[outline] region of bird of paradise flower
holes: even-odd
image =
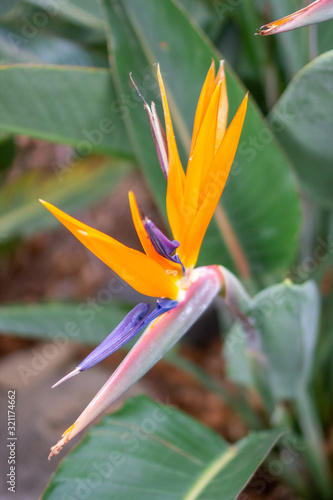
[[[143,375],[177,342],[208,307],[219,293],[232,300],[231,293],[241,301],[245,293],[239,282],[228,270],[219,265],[195,268],[201,244],[228,177],[239,141],[246,112],[248,96],[246,95],[231,123],[227,128],[228,100],[224,70],[222,60],[216,76],[214,62],[212,62],[202,89],[196,111],[189,159],[185,173],[181,164],[177,148],[164,85],[159,68],[157,72],[163,106],[166,134],[158,117],[154,102],[150,106],[144,101],[161,167],[167,182],[166,207],[171,230],[174,240],[169,240],[147,216],[142,218],[133,192],[128,192],[133,223],[145,253],[127,247],[114,239],[74,219],[49,203],[41,200],[45,207],[90,250],[136,290],[145,295],[159,298],[153,311],[144,303],[138,304],[97,348],[72,372],[59,381],[55,386],[67,379],[91,367],[122,346],[142,330],[147,327],[138,341],[109,379],[71,427],[65,431],[58,443],[52,447],[49,458],[60,451],[63,446],[89,424]]]

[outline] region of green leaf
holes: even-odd
[[[114,498],[127,500],[134,495],[137,500],[178,500],[212,499],[234,500],[244,487],[281,435],[281,431],[268,431],[260,433],[254,433],[231,446],[214,432],[180,411],[152,401],[143,396],[139,396],[128,401],[121,410],[114,414],[106,416],[101,422],[90,430],[82,442],[61,464],[52,478],[41,499],[46,500],[79,498],[104,500]]]
[[[174,122],[176,127],[181,151],[187,150],[190,142],[190,136],[197,100],[212,57],[217,61],[221,56],[214,50],[201,32],[192,25],[184,11],[175,2],[168,0],[157,3],[151,0],[144,0],[140,3],[130,0],[120,3],[113,0],[103,0],[106,18],[110,24],[108,34],[114,68],[114,76],[118,97],[130,92],[128,74],[131,70],[135,81],[146,98],[157,98],[159,91],[154,76],[157,70],[151,66],[158,61],[165,80]],[[253,273],[259,274],[269,271],[286,268],[291,262],[295,254],[300,223],[299,201],[294,178],[288,162],[282,153],[254,103],[250,102],[238,152],[222,202],[227,219]],[[162,175],[158,170],[156,157],[147,119],[141,107],[130,110],[126,122],[130,140],[158,201],[164,200],[165,190]],[[228,249],[214,223],[209,229],[200,257],[200,264],[222,263],[233,270],[233,251]],[[227,76],[231,115],[233,116],[245,93],[236,76],[227,66]]]
[[[10,12],[4,19],[0,20],[0,61],[4,64],[11,62],[42,62],[56,64],[64,64],[108,67],[105,35],[100,8],[97,0],[74,2],[45,2],[45,0],[32,0],[30,1],[21,1],[18,7]]]
[[[65,65],[79,66],[108,67],[106,51],[101,50],[81,44],[75,40],[49,33],[40,33],[31,39],[24,38],[19,27],[9,27],[0,25],[0,59],[1,65],[17,63],[39,63]]]
[[[131,157],[131,151],[123,121],[124,115],[129,112],[129,107],[120,107],[115,93],[114,86],[110,71],[105,69],[75,68],[44,66],[15,65],[0,67],[0,130],[13,134],[19,134],[73,146],[77,148],[80,155],[85,156],[92,152],[97,152],[126,157]]]
[[[80,303],[50,303],[31,305],[10,305],[0,307],[0,332],[14,334],[23,337],[53,341],[60,346],[66,346],[70,340],[91,345],[95,345],[102,341],[120,322],[128,312],[130,307],[112,302],[96,307],[88,302]],[[112,291],[109,296],[112,297]]]
[[[26,35],[26,44],[28,45],[32,39],[37,38],[41,35],[52,33],[54,35],[71,39],[84,45],[99,44],[105,45],[105,31],[103,27],[103,21],[101,17],[101,11],[97,0],[74,0],[51,2],[47,2],[44,0],[22,0],[17,9],[14,9],[11,13],[4,21],[6,25],[18,27],[21,31],[22,35]]]
[[[179,0],[179,4],[183,6],[188,13],[191,18],[192,22],[196,24],[213,40],[217,38],[222,28],[225,23],[225,19],[221,16],[217,15],[218,5],[208,2],[204,0]]]
[[[315,283],[310,281],[302,285],[294,285],[290,283],[284,283],[263,291],[256,296],[253,314],[257,321],[256,326],[260,329],[264,352],[267,356],[272,388],[277,398],[295,398],[300,390],[308,384],[312,369],[312,366],[317,339],[320,313],[320,299],[319,292]]]
[[[267,288],[258,294],[253,300],[253,304],[247,314],[253,326],[253,331],[246,332],[238,326],[232,330],[227,343],[225,351],[229,365],[228,370],[229,375],[237,382],[246,385],[256,386],[258,382],[256,378],[257,374],[253,369],[254,359],[265,371],[269,388],[265,388],[266,397],[269,398],[269,393],[273,395],[276,401],[283,400],[296,400],[299,394],[304,391],[308,384],[312,370],[312,366],[317,339],[320,310],[320,302],[318,290],[314,282],[310,281],[302,285],[294,285],[287,282]],[[257,388],[263,394],[262,386]]]
[[[116,186],[121,177],[129,172],[130,167],[127,163],[89,158],[69,165],[54,164],[54,170],[55,176],[45,180],[40,173],[26,174],[17,180],[10,183],[0,190],[1,232],[1,242],[18,236],[25,237],[30,236],[40,230],[58,227],[58,221],[47,212],[38,201],[40,197],[71,213],[91,205],[95,201],[107,196]]]
[[[333,170],[332,166],[333,150],[332,134],[333,124],[333,103],[332,99],[333,87],[333,50],[316,59],[297,74],[273,109],[270,118],[272,126],[286,151],[293,162],[300,180],[308,192],[322,205],[333,206],[332,192],[333,178]]]
[[[36,6],[46,10],[52,18],[55,15],[63,17],[71,21],[76,24],[80,24],[91,29],[103,29],[102,19],[102,15],[99,7],[98,0],[69,0],[57,2],[54,4],[49,5],[43,0],[24,0],[24,3]]]

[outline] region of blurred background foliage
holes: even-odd
[[[120,180],[137,171],[141,172],[161,215],[165,217],[165,183],[159,168],[146,115],[129,79],[130,72],[147,101],[153,100],[162,112],[154,65],[159,62],[165,80],[182,160],[186,163],[196,102],[211,59],[225,59],[231,118],[248,88],[251,97],[244,128],[230,178],[200,254],[200,264],[222,264],[236,274],[255,297],[246,312],[259,332],[260,347],[243,325],[222,319],[220,328],[224,333],[231,328],[229,339],[242,338],[237,348],[226,352],[229,376],[240,386],[256,391],[261,397],[265,416],[259,427],[272,426],[287,422],[298,437],[309,441],[311,452],[304,458],[313,474],[299,482],[285,477],[304,497],[329,498],[329,467],[324,444],[332,453],[333,367],[333,311],[332,302],[333,206],[332,197],[333,175],[333,21],[271,37],[253,36],[260,25],[303,7],[302,0],[164,0],[158,3],[151,0],[19,0],[0,4],[0,241],[2,258],[6,259],[19,243],[43,231],[52,231],[57,222],[38,204],[37,198],[44,198],[71,214],[90,207],[116,190]],[[6,304],[0,308],[0,331],[36,338],[46,338],[52,329],[61,330],[68,319],[77,317],[77,303],[38,304]],[[17,175],[12,168],[18,149],[16,136],[46,140],[69,147],[65,161],[54,161],[47,171],[24,171]],[[83,328],[82,342],[96,344],[117,322],[127,305],[112,302],[92,328]],[[181,365],[222,396],[239,412],[239,401],[218,387],[195,367],[184,364],[174,353],[169,362]],[[242,412],[251,427],[255,418],[249,405]],[[258,311],[265,311],[268,302],[273,308],[257,325]],[[289,277],[296,285],[278,283]],[[268,360],[268,367],[260,362],[260,353]]]

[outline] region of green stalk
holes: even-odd
[[[310,395],[305,389],[301,389],[298,396],[295,409],[305,441],[308,445],[308,449],[304,452],[309,465],[310,470],[313,471],[313,478],[316,485],[321,492],[325,500],[331,498],[332,488],[329,469],[326,457],[324,453],[324,439],[320,423]]]

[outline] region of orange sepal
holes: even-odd
[[[111,237],[78,221],[57,208],[50,203],[40,200],[43,205],[87,248],[121,277],[125,281],[137,291],[148,296],[165,297],[176,299],[178,294],[178,289],[172,276],[169,276],[160,265],[148,256],[136,250],[127,247]]]
[[[220,66],[218,73],[216,77],[216,83],[221,82],[221,90],[217,121],[215,143],[215,154],[218,149],[221,143],[225,133],[227,127],[228,111],[228,100],[226,82],[224,70],[224,65],[222,60]]]
[[[182,276],[182,267],[178,264],[171,261],[165,258],[156,251],[148,236],[143,224],[134,194],[131,190],[129,193],[129,199],[131,212],[134,225],[142,246],[146,254],[159,264],[169,274],[175,277],[175,279]]]
[[[215,88],[215,81],[214,83],[215,75],[215,64],[213,59],[212,62],[203,85],[200,95],[196,110],[193,128],[192,139],[190,153],[190,157],[195,145],[199,131],[211,98]]]
[[[183,202],[186,207],[191,207],[196,213],[200,199],[200,185],[213,160],[215,149],[215,140],[221,90],[221,83],[219,82],[215,89],[210,101],[199,130],[196,142],[192,154],[190,155],[187,167]]]
[[[173,235],[173,236],[177,241],[179,233],[180,235],[182,224],[182,219],[179,212],[179,204],[182,203],[185,178],[185,174],[182,166],[180,160],[176,143],[169,109],[166,96],[163,80],[158,66],[157,72],[163,107],[166,131],[168,150],[168,158],[169,164],[168,179],[166,203],[167,207],[168,218]]]
[[[237,112],[227,130],[204,181],[200,184],[201,198],[204,200],[201,205],[186,236],[186,241],[182,242],[178,252],[179,256],[185,267],[195,266],[203,239],[227,180],[236,152],[244,121],[247,107],[248,95],[246,95]]]

